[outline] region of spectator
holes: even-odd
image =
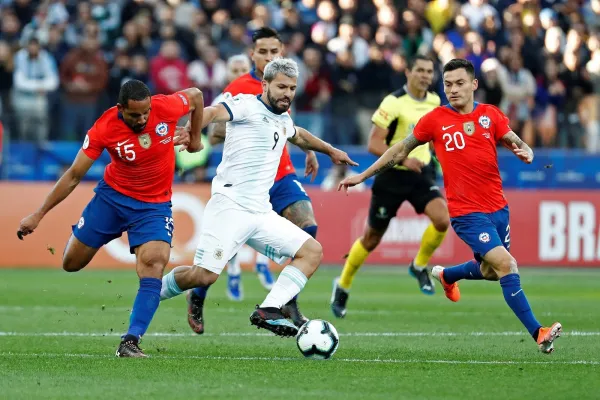
[[[208,105],[219,94],[226,85],[227,73],[227,67],[225,62],[219,58],[218,50],[214,46],[210,46],[203,49],[198,49],[202,54],[201,60],[197,60],[191,63],[187,70],[188,79],[197,87],[203,91],[204,100]]]
[[[487,3],[487,0],[469,0],[469,2],[465,4],[461,7],[461,14],[467,18],[470,27],[475,30],[479,30],[482,24],[487,17],[492,17],[496,20],[496,23],[499,23],[499,19],[497,10],[494,7]]]
[[[41,48],[40,41],[35,37],[30,39],[26,47],[15,54],[13,104],[19,128],[19,135],[22,140],[35,140],[39,142],[45,142],[48,137],[48,92],[56,90],[59,84],[59,79],[55,62],[52,56],[46,51]]]
[[[37,8],[34,18],[26,25],[25,25],[21,34],[21,38],[20,43],[21,47],[25,47],[34,36],[39,41],[42,46],[46,45],[48,41],[48,33],[50,25],[47,19],[47,13],[48,9],[45,4],[41,4]]]
[[[48,42],[46,47],[48,51],[54,58],[57,64],[57,65],[61,65],[60,64],[68,52],[70,48],[63,38],[63,34],[61,28],[57,25],[52,25],[49,30],[48,35]]]
[[[18,18],[14,14],[7,11],[3,11],[2,15],[0,31],[0,39],[8,43],[14,51],[18,50],[20,46],[21,24]]]
[[[499,80],[498,71],[500,64],[496,58],[489,58],[482,63],[481,69],[482,75],[479,81],[479,89],[476,93],[477,100],[486,103],[499,107],[502,101],[503,95],[503,90]]]
[[[351,18],[348,18],[340,22],[338,36],[328,42],[327,49],[335,54],[341,51],[351,51],[355,62],[355,67],[360,70],[369,60],[369,47],[367,42],[361,37],[356,35],[354,26]]]
[[[305,84],[302,92],[295,101],[297,113],[295,115],[295,119],[299,125],[305,127],[313,134],[322,138],[325,123],[324,118],[324,110],[331,98],[332,88],[330,73],[323,62],[321,53],[315,47],[310,47],[304,50],[302,62],[300,63]]]
[[[546,60],[545,71],[545,76],[539,84],[536,99],[536,106],[539,110],[536,120],[536,125],[540,135],[540,144],[545,147],[553,147],[556,143],[556,137],[558,129],[558,114],[565,102],[566,90],[564,83],[558,77],[558,64],[552,59]]]
[[[336,59],[336,64],[333,69],[332,76],[333,90],[331,102],[331,115],[330,126],[325,135],[325,140],[333,144],[342,145],[347,145],[355,143],[356,135],[356,116],[358,108],[358,98],[357,93],[359,86],[358,76],[352,53],[347,50],[338,52]]]
[[[130,75],[131,59],[125,52],[118,52],[115,56],[114,64],[108,73],[107,89],[109,98],[109,103],[113,105],[117,103],[119,91],[122,85],[129,79]]]
[[[228,37],[219,42],[218,46],[221,56],[226,59],[238,54],[245,53],[248,47],[248,39],[246,35],[244,25],[239,21],[235,21],[229,26]]]
[[[0,115],[5,122],[12,113],[12,105],[10,100],[10,96],[13,84],[14,61],[11,47],[6,41],[0,41]]]
[[[404,54],[410,59],[418,54],[427,54],[431,47],[433,40],[433,35],[430,29],[424,26],[422,18],[417,15],[416,13],[411,10],[407,10],[402,13],[403,26],[405,31],[403,43]]]
[[[72,140],[79,140],[91,128],[97,116],[97,106],[101,94],[107,86],[108,78],[108,68],[99,49],[99,44],[96,38],[84,37],[79,46],[68,53],[60,67],[61,79],[65,95],[62,107],[62,126],[65,136]]]
[[[505,114],[509,117],[511,126],[521,137],[527,144],[533,147],[535,143],[534,129],[531,118],[531,114],[534,104],[534,96],[536,92],[536,83],[531,73],[523,67],[521,56],[512,52],[510,58],[510,63],[507,69],[503,67],[498,70],[499,80],[503,93],[502,100],[500,107]]]
[[[138,25],[134,22],[128,22],[123,28],[123,35],[117,39],[115,44],[117,49],[124,50],[130,55],[138,53],[146,53],[147,49],[151,47],[151,39],[142,37],[142,32],[138,29]]]
[[[360,139],[359,143],[362,145],[367,145],[372,125],[371,119],[375,111],[378,107],[381,101],[390,90],[396,90],[401,87],[391,87],[390,84],[392,80],[392,68],[386,61],[383,56],[383,52],[377,45],[373,45],[369,49],[368,53],[369,57],[369,61],[358,73],[360,95],[359,99],[359,107],[357,117]]]
[[[180,55],[180,47],[178,43],[174,41],[166,41],[161,46],[159,55],[152,59],[150,65],[150,75],[151,81],[154,87],[154,92],[158,94],[171,94],[177,91],[189,87],[189,81],[187,77],[187,65]]]
[[[130,79],[135,79],[143,82],[147,84],[150,84],[149,70],[149,66],[147,58],[141,54],[136,54],[131,57]]]

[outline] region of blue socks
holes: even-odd
[[[473,259],[467,262],[453,267],[445,268],[443,274],[444,279],[447,284],[452,284],[462,279],[473,280],[480,280],[484,279],[480,269],[480,263]]]
[[[193,293],[199,297],[203,299],[206,298],[207,292],[210,287],[210,286],[206,287],[197,287],[193,289]]]
[[[132,311],[130,317],[130,325],[126,336],[132,336],[138,341],[146,332],[153,317],[160,303],[160,293],[162,285],[161,279],[153,278],[141,278],[137,295],[135,299]]]
[[[534,316],[526,297],[520,284],[520,276],[514,273],[505,276],[499,280],[502,288],[503,294],[506,302],[529,332],[535,339],[541,325]]]

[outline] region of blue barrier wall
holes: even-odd
[[[525,165],[508,151],[502,148],[499,152],[499,163],[505,187],[526,189],[547,188],[573,189],[600,188],[600,155],[593,155],[573,150],[535,150],[535,161],[530,165]],[[13,143],[7,145],[4,152],[5,156],[0,172],[3,178],[13,180],[55,180],[72,161],[82,144],[75,142],[52,142],[40,148],[32,143]],[[361,147],[349,147],[345,149],[354,160],[361,165],[354,170],[361,171],[377,159],[368,153]],[[89,172],[86,180],[94,181],[101,177],[105,166],[111,159],[105,151]],[[208,173],[209,178],[213,178],[216,167],[221,159],[221,147],[215,147],[210,157]],[[320,184],[332,166],[326,156],[318,154],[321,168],[315,184]],[[303,171],[305,154],[292,147],[291,156],[297,171]],[[308,183],[307,179],[300,178],[303,183]]]

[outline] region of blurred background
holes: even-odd
[[[461,2],[454,0],[282,0],[88,0],[0,0],[0,120],[2,124],[3,148],[0,175],[5,180],[54,180],[69,165],[93,121],[106,109],[115,104],[120,86],[132,77],[146,82],[154,93],[169,93],[193,85],[203,90],[207,104],[227,85],[226,60],[233,55],[248,52],[252,32],[262,26],[272,26],[282,33],[287,56],[297,60],[302,70],[294,111],[295,122],[333,144],[346,147],[363,164],[372,162],[365,148],[371,126],[370,117],[385,94],[403,87],[407,60],[417,54],[430,54],[436,61],[437,74],[432,88],[445,100],[439,72],[445,62],[458,56],[473,61],[480,83],[476,99],[499,106],[511,118],[511,126],[530,145],[543,150],[538,156],[549,156],[544,165],[562,166],[559,177],[548,168],[520,177],[514,160],[508,158],[503,173],[507,186],[599,187],[600,179],[595,173],[600,143],[600,0],[470,0]],[[219,147],[207,151],[197,163],[181,160],[182,168],[177,180],[192,182],[211,180],[221,155]],[[323,169],[316,183],[329,187],[349,171]],[[106,154],[90,173],[89,180],[98,179],[108,158]],[[294,152],[294,162],[299,169],[304,164],[302,155]]]
[[[311,194],[319,224],[325,248],[335,248],[328,262],[337,263],[365,223],[370,181],[358,189],[364,192],[346,204],[332,191],[340,179],[367,167],[376,159],[366,151],[371,116],[384,96],[404,86],[407,61],[417,54],[428,54],[435,60],[436,74],[432,88],[446,104],[439,71],[448,60],[459,57],[473,61],[480,84],[476,100],[497,105],[510,117],[512,127],[537,152],[533,165],[526,166],[505,149],[499,149],[500,168],[509,200],[518,203],[510,225],[522,224],[522,256],[528,265],[586,265],[600,261],[598,215],[600,205],[600,155],[600,0],[114,0],[0,0],[0,132],[2,147],[0,169],[5,225],[13,224],[38,206],[49,187],[72,162],[89,127],[104,110],[115,105],[120,86],[130,78],[145,81],[154,93],[167,94],[193,85],[203,90],[206,104],[211,102],[227,84],[227,58],[249,51],[253,31],[266,25],[278,29],[285,43],[285,56],[294,58],[302,69],[292,115],[297,124],[348,152],[361,165],[354,170],[332,166],[326,157],[320,157],[321,169],[314,184],[303,178],[304,154],[291,145],[292,159],[303,184]],[[201,155],[178,155],[174,207],[183,211],[194,227],[177,231],[190,252],[195,248],[194,234],[198,229],[210,182],[221,159],[221,146],[208,147]],[[373,263],[407,261],[412,250],[401,249],[405,243],[415,247],[426,224],[408,206],[402,210],[383,242],[390,244],[371,259]],[[86,176],[90,186],[73,194],[77,197],[56,222],[62,225],[75,221],[91,194],[91,184],[102,177],[104,167],[110,160],[106,151]],[[458,239],[447,239],[449,252],[438,251],[442,261],[454,261],[469,255]],[[101,263],[130,262],[123,242],[123,248]],[[20,251],[3,264],[26,264]],[[56,264],[43,258],[35,258],[29,265]],[[14,239],[11,231],[6,250],[10,251]]]

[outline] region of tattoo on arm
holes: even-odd
[[[402,141],[397,143],[388,149],[380,159],[371,167],[364,172],[368,178],[403,162],[414,148],[423,143],[421,142],[411,134]],[[377,163],[383,161],[382,159],[390,157],[391,154],[391,159],[390,159],[382,165],[371,170]]]
[[[406,137],[403,141],[404,145],[404,150],[406,154],[407,155],[418,146],[425,143],[419,141],[414,135],[410,134],[410,135]]]
[[[375,169],[375,171],[373,171],[373,175],[375,175],[390,168],[391,168],[396,165],[396,161],[393,159],[387,163],[382,166],[382,167]]]
[[[533,159],[533,150],[520,138],[512,130],[502,137],[502,144],[508,149],[513,151],[513,144],[516,144],[518,148],[527,151]]]
[[[521,138],[520,138],[512,131],[509,132],[502,137],[503,143],[506,147],[512,148],[512,144],[515,143],[519,148],[523,148],[524,143]]]

